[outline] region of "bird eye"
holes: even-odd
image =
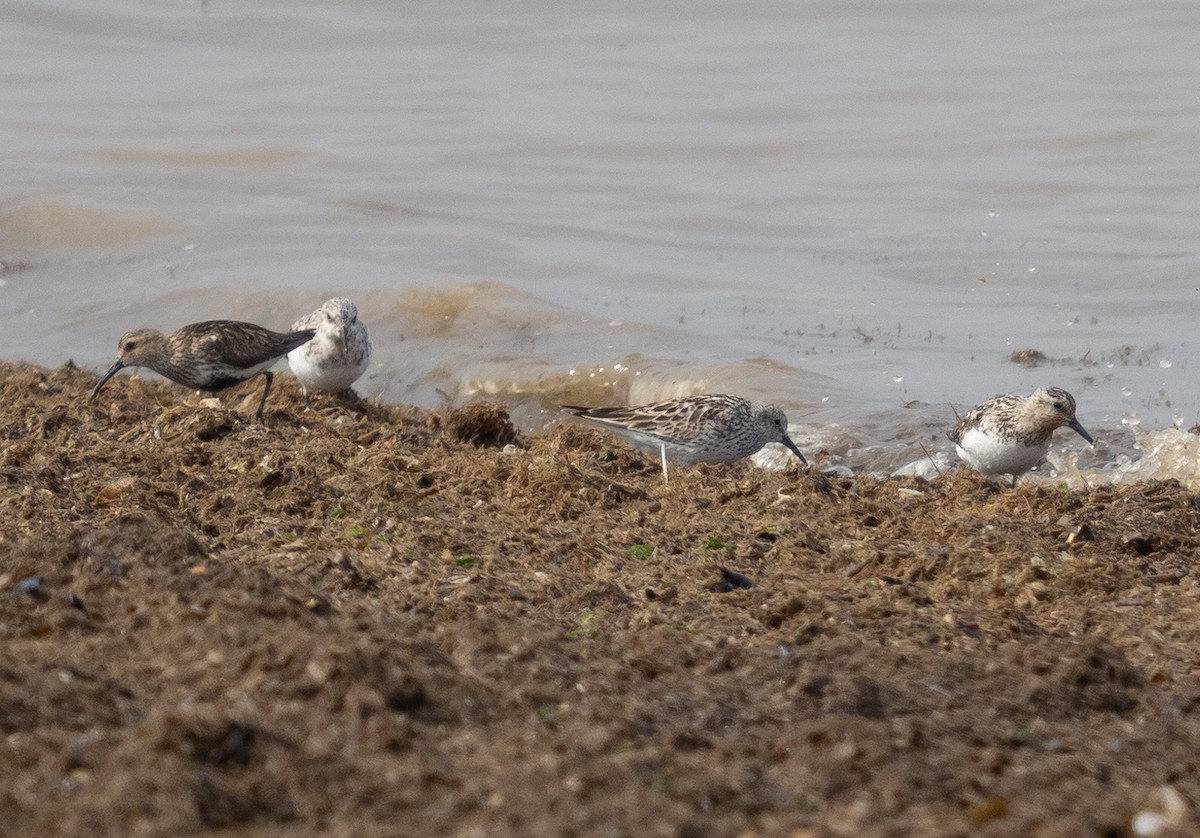
[[[125,345],[125,350],[130,351],[135,350],[137,346],[137,342],[130,339]]]

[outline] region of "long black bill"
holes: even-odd
[[[89,401],[95,400],[105,383],[111,378],[120,370],[126,366],[121,360],[117,360],[99,380],[91,394]]]
[[[804,465],[808,466],[808,461],[795,444],[786,434],[784,434],[781,441],[795,454]]]
[[[1068,427],[1074,430],[1090,444],[1094,444],[1094,440],[1078,421],[1073,419],[1068,423]]]

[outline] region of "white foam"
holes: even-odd
[[[1119,457],[1117,464],[1111,475],[1111,483],[1118,485],[1125,485],[1141,481],[1175,479],[1192,491],[1200,489],[1200,436],[1175,428],[1147,431],[1134,427],[1133,432],[1136,446],[1142,456],[1137,458]]]
[[[928,479],[933,479],[954,469],[959,461],[948,451],[937,451],[902,465],[893,472],[893,476],[900,477],[920,477]]]

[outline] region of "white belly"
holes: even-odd
[[[307,392],[339,392],[349,388],[368,368],[372,354],[369,341],[353,346],[345,352],[334,342],[319,334],[316,338],[288,353],[288,366]]]
[[[959,457],[978,471],[988,476],[1011,475],[1015,478],[1028,471],[1040,462],[1048,454],[1049,440],[1040,444],[1027,445],[1019,439],[1001,437],[983,433],[975,428],[964,433],[956,448]]]

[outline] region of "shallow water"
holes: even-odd
[[[1057,383],[1076,394],[1081,421],[1100,442],[1079,465],[1106,480],[1140,456],[1132,427],[1150,434],[1198,420],[1200,385],[1190,373],[1198,287],[1196,133],[1200,120],[1199,13],[1190,4],[1093,2],[978,4],[878,3],[622,4],[316,2],[255,4],[31,0],[0,5],[0,228],[2,357],[106,367],[124,330],[229,316],[283,328],[334,293],[354,297],[375,338],[376,366],[358,386],[363,394],[428,406],[489,394],[507,401],[525,426],[543,425],[558,402],[637,402],[706,390],[769,398],[788,409],[799,443],[851,468],[886,471],[947,449],[944,431],[958,412],[995,393]],[[1009,362],[1011,352],[1036,348],[1052,360],[1034,369]],[[1081,441],[1061,431],[1061,448],[1078,453]]]

